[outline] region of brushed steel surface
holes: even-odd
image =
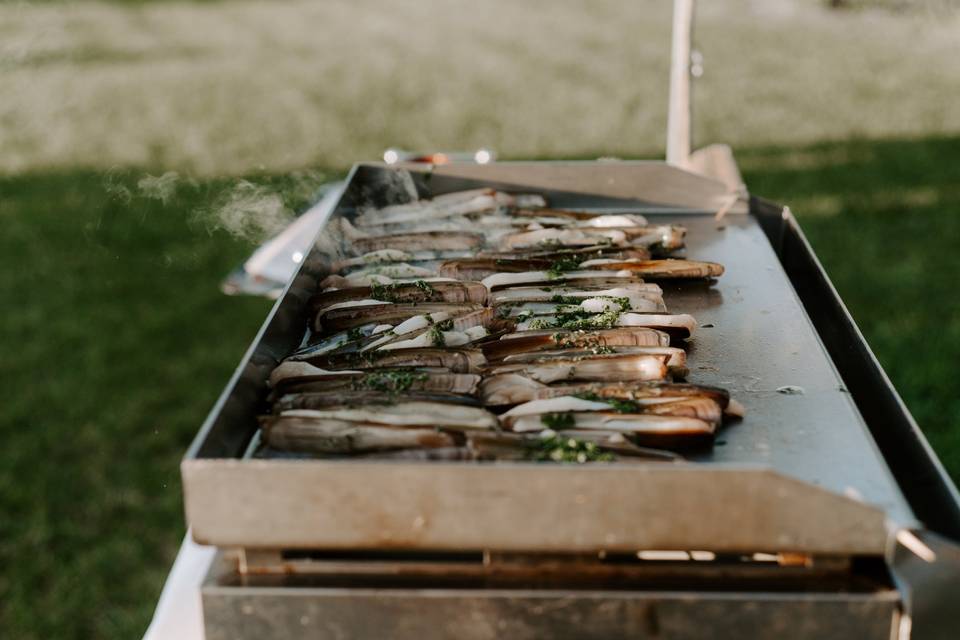
[[[718,443],[712,451],[694,457],[698,462],[765,463],[780,472],[840,494],[854,495],[885,510],[891,519],[908,525],[914,518],[805,312],[791,284],[755,218],[734,216],[717,223],[709,216],[654,216],[650,218],[680,222],[688,227],[688,256],[724,264],[726,271],[714,286],[662,283],[665,301],[670,311],[691,313],[702,327],[689,342],[690,381],[724,387],[747,408],[746,418],[718,433]],[[794,387],[798,393],[777,392],[784,387]]]

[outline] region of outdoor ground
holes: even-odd
[[[142,634],[183,531],[178,461],[270,306],[266,300],[223,297],[218,283],[250,250],[253,242],[300,207],[311,189],[358,158],[376,157],[386,145],[451,149],[488,145],[511,157],[659,156],[665,117],[668,3],[552,3],[550,12],[507,1],[492,3],[380,2],[0,3],[0,299],[6,301],[0,320],[0,388],[6,389],[0,423],[0,636],[15,638],[131,638]],[[790,204],[870,343],[954,478],[960,479],[960,391],[955,369],[960,347],[960,298],[954,294],[960,242],[960,112],[951,101],[958,64],[955,13],[829,12],[820,3],[776,1],[701,3],[697,40],[707,56],[707,73],[696,89],[697,140],[732,142],[752,192]]]

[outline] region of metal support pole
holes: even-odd
[[[690,68],[692,27],[694,0],[675,0],[672,37],[671,74],[667,134],[667,152],[666,159],[668,163],[683,167],[687,166],[691,150],[691,104],[690,100],[691,86]]]

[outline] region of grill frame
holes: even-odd
[[[277,302],[182,461],[186,514],[197,541],[247,549],[346,549],[362,547],[405,549],[464,550],[487,548],[534,553],[656,548],[816,553],[883,557],[893,574],[895,589],[881,589],[858,600],[842,592],[772,594],[738,591],[734,580],[728,593],[644,591],[628,593],[629,616],[647,615],[665,602],[682,602],[714,610],[717,625],[738,611],[765,610],[758,618],[745,618],[742,629],[782,616],[829,620],[845,605],[847,618],[860,629],[896,629],[902,608],[916,607],[911,597],[921,593],[926,608],[942,616],[950,605],[929,584],[959,583],[960,557],[950,539],[960,540],[960,500],[954,487],[863,338],[788,209],[755,197],[734,206],[727,225],[758,225],[816,335],[869,433],[865,447],[874,449],[881,467],[889,466],[892,486],[906,508],[879,508],[766,468],[751,464],[638,465],[631,476],[661,490],[667,499],[651,508],[669,510],[677,477],[711,489],[684,505],[684,510],[709,509],[727,489],[749,497],[766,529],[756,533],[730,519],[699,531],[681,518],[659,535],[632,534],[608,544],[600,540],[602,527],[553,538],[513,538],[502,528],[494,545],[484,545],[483,535],[457,540],[410,534],[419,505],[413,502],[385,523],[396,534],[403,520],[408,536],[371,538],[377,523],[365,523],[363,538],[348,530],[328,535],[339,523],[303,517],[324,500],[295,487],[332,481],[331,496],[349,490],[352,482],[371,470],[380,475],[381,488],[397,480],[384,470],[421,466],[421,486],[427,486],[432,472],[457,474],[458,463],[429,463],[262,460],[244,459],[256,426],[251,418],[264,407],[265,379],[277,361],[301,343],[308,300],[325,269],[316,249],[307,256]],[[436,167],[359,164],[352,169],[347,188],[333,215],[344,215],[360,197],[376,196],[385,171],[412,170],[420,194],[439,193],[483,185],[517,191],[541,191],[560,198],[563,206],[619,207],[683,217],[693,223],[729,203],[730,192],[719,182],[660,163],[547,163]],[[291,584],[257,585],[221,554],[203,588],[209,638],[228,630],[243,638],[243,619],[255,603],[254,619],[289,633],[321,609],[338,624],[358,624],[352,611],[378,610],[378,601],[362,589],[332,589]],[[541,467],[534,474],[599,501],[595,479],[623,465],[604,469]],[[892,539],[895,529],[925,527],[940,534],[937,561],[925,566]],[[379,612],[421,611],[438,598],[458,596],[417,587],[386,595],[404,605]],[[587,615],[606,597],[603,589],[552,594]],[[502,604],[519,595],[516,591],[492,589],[471,594],[484,601],[491,619],[510,614]],[[520,614],[538,634],[560,629],[569,620]],[[802,504],[800,516],[783,507],[787,496]],[[469,473],[494,467],[469,463]],[[511,465],[497,465],[495,472],[509,471]],[[695,250],[690,257],[711,259]],[[530,474],[531,465],[515,465]],[[330,612],[343,606],[340,618]],[[509,519],[523,517],[520,508]]]
[[[188,519],[198,540],[219,544],[271,545],[292,544],[294,540],[254,538],[243,540],[242,522],[228,531],[230,514],[216,509],[216,504],[239,502],[243,497],[231,493],[232,477],[244,477],[245,473],[280,474],[281,461],[242,460],[257,426],[252,416],[264,409],[265,379],[274,365],[301,342],[306,321],[306,302],[325,273],[325,262],[319,249],[310,252],[276,304],[227,387],[191,446],[182,464]],[[348,185],[332,216],[347,215],[360,197],[384,197],[391,182],[384,178],[409,169],[420,193],[447,192],[484,184],[510,190],[538,190],[566,205],[638,209],[684,221],[703,238],[706,214],[729,199],[723,184],[661,163],[559,163],[501,163],[483,166],[469,165],[425,168],[422,164],[396,168],[375,164],[356,165],[348,181]],[[742,238],[752,225],[759,225],[773,249],[758,247],[763,260],[779,259],[790,282],[789,286],[769,277],[764,287],[792,286],[798,293],[817,340],[836,343],[836,331],[828,335],[823,326],[838,327],[823,312],[839,304],[845,331],[857,331],[791,215],[783,215],[784,208],[755,198],[750,201],[750,215],[731,214],[725,224],[732,226],[728,234],[739,233],[738,251],[749,250],[751,243],[760,244],[760,236]],[[810,473],[796,473],[797,467],[809,464],[803,459],[790,461],[783,470],[770,457],[730,454],[726,451],[692,457],[699,462],[724,462],[710,467],[730,470],[731,488],[738,474],[764,473],[757,464],[811,483],[820,484],[836,494],[842,494],[847,486],[881,486],[875,495],[863,495],[867,502],[879,505],[899,526],[917,526],[911,508],[900,494],[900,486],[889,479],[883,460],[867,451],[876,445],[858,435],[847,443],[864,450],[846,462],[861,475],[872,473],[872,478],[858,478],[857,474],[830,479],[829,469],[812,470],[825,464],[809,455]],[[833,358],[830,366],[842,371],[844,385],[851,390],[852,405],[872,410],[867,398],[899,399],[888,380],[866,377],[872,367],[882,373],[858,332],[853,336],[859,360]],[[934,503],[918,501],[922,511],[914,513],[925,522],[924,514],[942,516],[958,510],[957,503],[948,503],[950,484],[933,456],[926,461],[927,473],[904,472],[899,458],[894,459],[904,478],[940,476],[943,500]],[[690,309],[700,294],[679,294],[681,303],[673,308],[691,312],[702,321],[710,317],[710,304]],[[847,542],[825,533],[832,541],[807,541],[813,551],[828,551],[831,543],[840,551],[858,551]],[[848,502],[851,520],[859,518],[863,505],[837,495],[823,496],[837,509]],[[926,444],[901,402],[896,424],[913,426],[914,442]],[[876,533],[859,551],[874,553],[882,546]],[[722,355],[717,367],[724,376],[732,373],[743,361],[724,364]],[[348,461],[323,460],[315,465],[341,471]],[[724,385],[724,378],[707,373],[693,380]],[[749,548],[779,548],[776,538],[766,545],[750,541]],[[776,409],[797,416],[797,410],[782,401]],[[751,300],[727,302],[754,308],[760,313],[756,302]],[[691,256],[708,259],[714,256],[694,247]],[[823,279],[817,280],[808,276],[811,265]],[[418,464],[390,462],[391,469]],[[948,522],[937,531],[952,536]],[[783,446],[772,434],[770,448]],[[844,401],[831,396],[836,407],[844,407]],[[296,546],[309,546],[310,541],[300,538]],[[643,194],[644,203],[626,196]],[[282,461],[292,467],[311,463]],[[333,543],[330,539],[317,539],[316,545]],[[873,434],[879,431],[868,421],[864,422]],[[808,487],[811,498],[820,489]],[[717,239],[710,235],[706,250]],[[813,351],[820,347],[807,343],[807,349]],[[923,491],[906,484],[915,494]],[[776,477],[778,482],[789,483],[789,479]],[[666,291],[669,306],[673,294]],[[830,375],[821,368],[819,375]],[[841,409],[846,414],[856,409]],[[801,360],[798,367],[809,366]]]

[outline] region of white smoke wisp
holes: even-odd
[[[126,204],[130,204],[133,196],[131,192],[127,186],[123,184],[122,177],[123,173],[118,167],[113,167],[105,173],[103,183],[104,189],[110,198]]]
[[[173,171],[169,171],[159,176],[154,176],[149,174],[139,180],[137,186],[142,196],[149,199],[159,200],[165,206],[172,200],[175,195],[181,179],[178,173]]]
[[[212,208],[200,212],[200,216],[210,232],[221,229],[237,237],[257,244],[278,233],[291,223],[295,215],[285,204],[282,197],[271,189],[242,179],[219,198]]]

